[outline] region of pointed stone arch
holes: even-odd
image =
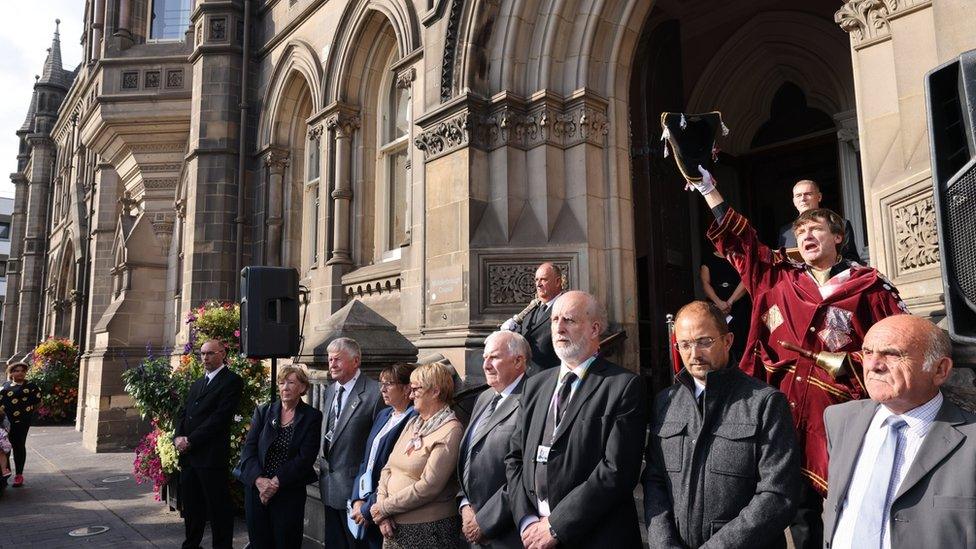
[[[846,36],[831,22],[815,16],[795,11],[775,11],[757,15],[730,37],[706,67],[689,96],[688,111],[693,112],[721,110],[726,123],[734,131],[723,144],[725,150],[732,153],[748,150],[753,136],[768,115],[774,95],[787,81],[796,84],[805,92],[809,106],[833,115],[850,111],[855,107],[852,74],[849,67],[837,66],[835,60],[849,59],[849,44]],[[741,93],[751,89],[753,93]]]
[[[288,97],[287,88],[295,85],[295,79],[299,74],[310,92],[312,103],[312,112],[318,112],[323,106],[322,100],[323,94],[322,88],[324,79],[321,62],[315,52],[309,44],[301,40],[295,39],[286,46],[280,61],[274,67],[263,103],[265,107],[259,126],[259,143],[263,146],[272,145],[277,131],[276,118],[282,110],[280,103]]]
[[[365,70],[365,60],[369,58],[371,49],[375,49],[376,44],[372,38],[384,30],[384,26],[388,24],[396,46],[397,60],[402,60],[418,51],[422,45],[419,22],[412,2],[401,0],[361,0],[349,4],[338,25],[339,30],[332,43],[326,69],[325,104],[342,103],[357,106],[362,100],[360,84]]]

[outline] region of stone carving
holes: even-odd
[[[153,214],[151,224],[153,232],[160,244],[161,249],[163,253],[168,252],[172,241],[173,230],[175,225],[174,212],[158,212]]]
[[[463,0],[450,0],[451,3],[445,33],[445,39],[441,71],[441,85],[440,94],[442,102],[446,101],[451,98],[452,93],[455,57],[457,50],[459,39],[459,31],[462,8],[465,3]]]
[[[226,30],[227,22],[225,17],[212,17],[209,22],[209,40],[214,41],[223,41],[227,38]]]
[[[177,178],[150,179],[143,179],[143,185],[146,190],[171,190],[176,188],[177,184]]]
[[[313,141],[320,138],[324,132],[324,126],[321,124],[317,124],[319,125],[310,126],[308,130],[308,138]]]
[[[265,154],[264,159],[265,165],[274,171],[282,171],[287,167],[289,159],[289,150],[278,148],[272,148]]]
[[[895,249],[898,269],[901,273],[913,271],[939,264],[939,248],[935,214],[934,197],[929,193],[920,199],[894,207],[892,211],[892,220],[895,237]]]
[[[134,71],[126,71],[122,73],[121,89],[127,90],[138,89],[138,72]]]
[[[160,88],[160,71],[156,70],[146,71],[144,78],[144,87],[148,89],[149,88]]]
[[[510,146],[526,150],[545,144],[566,148],[585,142],[602,147],[609,128],[608,119],[603,109],[588,105],[575,105],[562,108],[547,102],[541,106],[533,105],[525,109],[511,105],[503,105],[484,120],[485,145],[491,150],[499,147]]]
[[[411,67],[397,74],[396,79],[396,87],[399,89],[409,89],[416,77],[416,72],[415,68]]]
[[[330,116],[326,121],[326,127],[330,130],[335,132],[337,138],[346,138],[351,137],[355,130],[359,128],[361,124],[360,119],[357,115],[346,113],[337,113]]]
[[[468,144],[470,139],[469,132],[471,128],[471,117],[470,113],[465,112],[437,124],[432,128],[421,132],[415,139],[415,146],[425,154],[425,159],[430,159],[439,156]]]
[[[855,47],[867,45],[890,35],[890,20],[898,15],[906,13],[914,9],[926,6],[931,4],[931,0],[847,0],[834,16],[835,21],[842,29],[851,34],[853,43]]]
[[[487,264],[487,280],[488,288],[487,307],[498,307],[513,308],[524,305],[535,297],[535,272],[542,260],[530,263],[522,263],[500,262]],[[569,261],[554,261],[564,274],[564,287],[570,287],[565,278],[569,270]]]
[[[166,88],[171,89],[178,89],[183,87],[184,83],[184,69],[166,70]]]

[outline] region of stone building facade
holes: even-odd
[[[626,331],[624,362],[658,385],[667,378],[664,316],[700,292],[698,272],[709,213],[688,193],[660,144],[659,112],[721,110],[732,134],[722,140],[717,174],[726,195],[768,237],[795,215],[788,196],[796,179],[820,180],[827,204],[851,219],[862,254],[891,278],[913,311],[939,321],[944,314],[922,82],[926,71],[976,46],[969,0],[848,0],[721,2],[714,0],[574,0],[566,2],[482,0],[88,0],[85,4],[84,60],[75,72],[61,69],[57,35],[21,135],[6,305],[0,355],[23,355],[48,334],[71,337],[84,347],[79,423],[87,447],[101,451],[133,443],[135,414],[118,375],[151,347],[172,349],[185,341],[184,313],[207,299],[234,299],[242,265],[294,266],[310,291],[302,362],[321,365],[325,319],[355,299],[393,324],[424,355],[440,353],[470,380],[479,378],[483,338],[531,298],[533,268],[544,259],[562,265],[571,287],[592,291],[606,304],[614,331]]]

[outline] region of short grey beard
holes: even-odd
[[[577,362],[581,361],[585,358],[584,354],[583,343],[570,342],[569,344],[563,347],[554,345],[554,350],[561,361],[566,362],[572,361]]]

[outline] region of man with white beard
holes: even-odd
[[[606,314],[593,295],[579,291],[566,292],[555,304],[551,316],[553,345],[560,360],[559,367],[546,370],[528,379],[523,393],[521,414],[512,437],[510,452],[506,459],[509,497],[514,518],[526,549],[546,549],[560,545],[578,547],[640,547],[641,541],[633,492],[639,478],[646,421],[644,388],[636,374],[599,357],[600,334],[607,328]]]

